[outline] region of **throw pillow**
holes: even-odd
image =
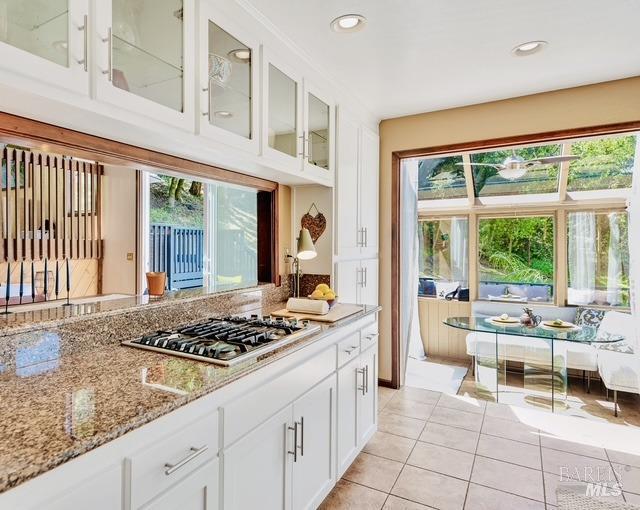
[[[605,314],[605,310],[603,310],[585,307],[578,307],[576,314],[575,324],[579,326],[590,326],[598,328],[603,319]]]

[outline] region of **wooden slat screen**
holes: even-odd
[[[32,151],[10,146],[1,146],[0,183],[0,227],[2,231],[2,242],[0,246],[0,260],[10,262],[49,259],[95,259],[101,257],[101,206],[100,193],[103,170],[100,164],[77,160],[63,156]]]

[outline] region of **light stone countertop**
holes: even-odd
[[[0,350],[0,493],[124,434],[204,395],[210,393],[291,353],[322,338],[331,331],[378,311],[379,307],[365,306],[363,311],[332,325],[322,325],[321,331],[303,338],[261,358],[231,367],[225,367],[119,345],[119,340],[73,342],[76,337],[59,329],[39,329],[17,336],[10,344],[12,348],[10,358]],[[267,314],[285,306],[282,301],[267,303],[250,311]],[[129,314],[110,315],[106,322],[113,324],[130,319]],[[180,392],[162,391],[150,387],[148,383],[164,385]],[[225,310],[229,313],[246,313],[250,307],[247,305]],[[0,338],[0,343],[11,338]],[[83,327],[93,324],[90,320]]]

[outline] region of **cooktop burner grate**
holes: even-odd
[[[310,324],[306,321],[252,315],[251,317],[233,316],[215,317],[200,323],[183,326],[170,330],[163,330],[132,340],[123,341],[124,345],[195,359],[225,366],[229,366],[242,361],[260,356],[319,330],[319,326]]]

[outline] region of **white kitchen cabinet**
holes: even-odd
[[[353,461],[359,452],[359,440],[357,415],[358,409],[357,403],[360,397],[358,386],[360,360],[358,356],[339,370],[337,389],[338,393],[337,420],[337,476],[341,477]]]
[[[149,503],[140,508],[140,510],[175,510],[179,508],[181,510],[217,510],[219,507],[219,494],[217,489],[219,473],[218,459],[210,461],[173,486],[164,493]]]
[[[61,87],[83,95],[89,95],[89,15],[88,0],[50,0],[39,3],[24,1],[3,2],[3,11],[0,15],[0,44],[2,56],[0,60],[0,68],[8,73],[22,75],[55,87]]]
[[[359,303],[369,305],[377,305],[379,300],[378,293],[378,258],[373,259],[361,259],[360,288],[360,298]]]
[[[358,402],[358,444],[361,449],[375,432],[377,425],[377,384],[378,376],[377,372],[378,368],[377,361],[377,348],[374,347],[369,349],[362,354],[360,359],[359,376],[361,380],[359,387],[360,391],[360,398]]]
[[[315,509],[330,491],[335,481],[335,443],[336,383],[334,377],[330,377],[293,403],[294,428],[298,428],[297,437],[299,448],[293,463],[292,488],[293,494],[292,499],[293,509]]]
[[[338,126],[336,176],[336,216],[335,227],[337,232],[336,255],[342,259],[361,257],[376,257],[378,252],[379,157],[379,136],[360,124],[342,107],[338,114]]]
[[[324,182],[328,185],[333,185],[335,144],[335,110],[332,101],[327,94],[319,90],[308,80],[304,80],[303,131],[303,172],[312,176],[316,179]]]
[[[198,23],[198,62],[200,81],[198,89],[199,103],[199,134],[257,155],[259,151],[260,131],[259,99],[260,83],[260,42],[251,32],[222,12],[221,5],[201,0],[199,4]]]
[[[366,256],[377,256],[378,251],[379,175],[379,139],[378,135],[365,127],[361,127],[361,139],[359,185],[358,187],[360,199],[359,203],[362,253]]]
[[[359,206],[360,198],[358,193],[360,136],[360,125],[351,117],[343,113],[344,109],[340,109],[338,113],[336,183],[335,193],[337,210],[335,225],[336,237],[336,253],[342,257],[359,257],[361,249],[360,245]]]
[[[261,154],[267,159],[294,173],[298,172],[302,169],[303,145],[303,90],[302,77],[297,71],[290,67],[281,59],[263,47],[263,71],[262,75],[263,83],[262,147]]]
[[[291,509],[291,461],[294,444],[292,416],[292,405],[284,409],[238,441],[224,452],[224,472],[223,476],[224,510],[266,509]]]
[[[375,259],[360,259],[343,261],[336,263],[335,274],[337,294],[343,302],[371,305],[378,305],[378,258]]]
[[[281,166],[294,173],[305,173],[316,180],[327,185],[333,185],[335,134],[335,108],[332,101],[327,94],[319,90],[282,59],[263,47],[263,107],[262,155],[268,160]]]
[[[96,3],[96,14],[94,39],[96,60],[94,64],[96,100],[114,105],[124,110],[146,116],[189,131],[194,131],[195,37],[195,0],[157,0],[153,2],[118,0],[102,0]]]

